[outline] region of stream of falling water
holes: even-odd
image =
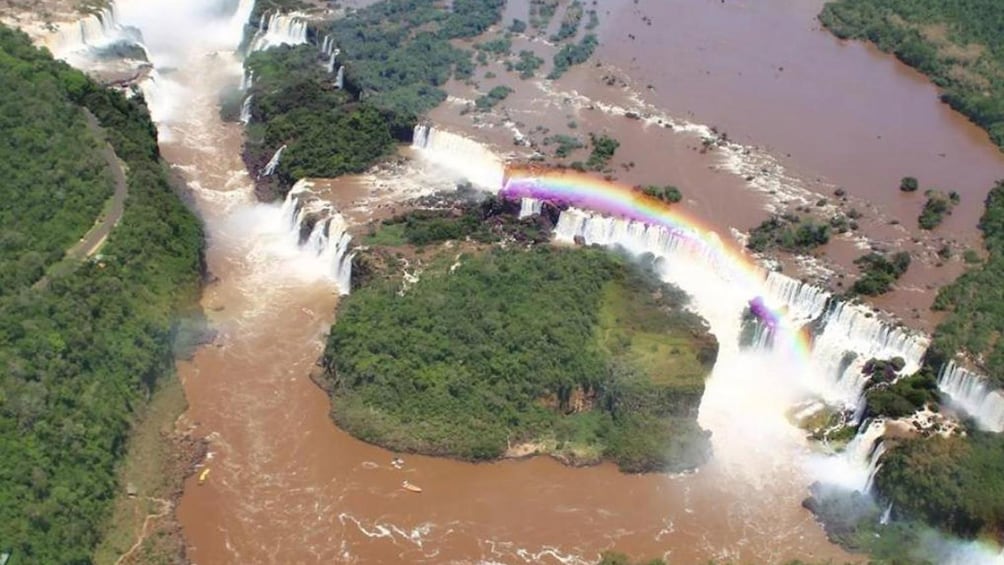
[[[611,465],[572,470],[546,458],[479,465],[412,456],[401,471],[389,465],[393,454],[350,438],[332,424],[327,396],[307,378],[321,350],[339,296],[329,268],[294,244],[279,206],[254,203],[251,184],[240,157],[241,127],[220,121],[217,104],[221,88],[241,83],[241,63],[232,52],[240,40],[251,2],[130,0],[119,5],[119,19],[140,29],[158,74],[143,88],[161,130],[162,154],[188,179],[207,230],[209,269],[218,279],[206,289],[203,303],[220,337],[178,368],[191,406],[187,417],[210,443],[209,480],[203,485],[189,479],[178,511],[191,557],[197,563],[440,562],[591,562],[605,549],[614,548],[640,556],[668,556],[679,563],[718,558],[771,562],[794,556],[845,559],[800,504],[809,481],[800,462],[805,444],[776,407],[791,400],[778,392],[800,390],[769,352],[739,352],[736,300],[697,301],[723,346],[701,409],[701,423],[713,431],[716,459],[696,473],[678,476],[621,474]],[[714,284],[711,272],[685,270],[687,286]],[[426,489],[420,496],[399,489],[404,478]]]

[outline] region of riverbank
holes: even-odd
[[[173,564],[188,563],[184,538],[175,511],[182,494],[184,479],[193,474],[206,455],[207,444],[188,435],[190,425],[182,416],[189,407],[181,382],[175,374],[164,378],[141,413],[136,416],[118,477],[119,490],[108,525],[94,554],[94,562],[100,565],[112,564],[116,565],[158,563]]]
[[[941,99],[985,131],[993,142],[1004,150],[1004,81],[1000,79],[1004,66],[1004,39],[1001,35],[1001,9],[991,2],[968,0],[947,4],[929,2],[922,5],[912,1],[837,0],[827,3],[818,19],[839,38],[868,41],[926,75],[941,91]]]
[[[0,387],[4,410],[0,410],[0,432],[6,471],[2,477],[0,535],[15,561],[46,562],[90,561],[120,488],[116,478],[134,422],[155,390],[173,373],[172,345],[176,319],[197,299],[202,270],[202,234],[199,223],[172,190],[157,147],[156,132],[145,104],[104,87],[31,45],[27,37],[0,27],[6,92],[15,96],[22,85],[33,84],[16,102],[17,112],[3,126],[15,146],[29,155],[3,161],[17,173],[7,172],[11,218],[30,221],[41,211],[54,225],[34,221],[29,237],[20,240],[33,244],[79,239],[92,224],[101,205],[115,190],[120,171],[104,170],[110,159],[122,160],[129,196],[124,199],[122,217],[101,248],[101,261],[85,260],[67,273],[51,273],[46,286],[0,297],[0,318],[6,330],[0,339],[0,354],[9,370]],[[68,139],[75,131],[87,132],[83,108],[95,117],[112,149],[89,133],[82,139]],[[12,180],[21,178],[44,190],[40,198],[18,187]],[[95,150],[83,169],[74,168],[73,156],[87,149]],[[5,271],[25,272],[26,263],[4,259]],[[17,223],[10,218],[4,221],[9,242]],[[71,116],[53,127],[47,121],[65,116]],[[61,258],[65,249],[61,244],[54,258]],[[67,235],[79,220],[79,232]],[[75,222],[59,222],[59,218],[76,218]],[[104,182],[92,185],[95,174]]]

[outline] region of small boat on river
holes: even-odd
[[[203,485],[206,481],[210,473],[211,468],[207,468],[203,470],[198,479],[198,483],[199,485]]]
[[[416,485],[413,484],[407,481],[402,481],[402,488],[405,490],[416,493],[421,493],[422,489]]]

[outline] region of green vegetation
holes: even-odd
[[[346,88],[367,102],[383,110],[389,110],[401,116],[409,129],[419,115],[439,104],[447,95],[439,88],[454,74],[456,66],[470,63],[470,52],[453,47],[448,40],[477,36],[500,20],[504,0],[469,0],[453,1],[451,10],[444,10],[436,0],[384,0],[331,22],[329,30],[342,52],[342,60],[346,62]]]
[[[434,0],[384,0],[331,22],[328,28],[318,30],[319,34],[331,33],[340,50],[345,69],[344,91],[337,90],[318,57],[316,46],[279,47],[252,54],[245,65],[256,72],[253,89],[252,124],[248,129],[245,159],[252,171],[259,172],[278,147],[288,145],[273,181],[259,186],[259,192],[268,199],[284,193],[297,180],[305,176],[331,177],[365,170],[392,150],[395,141],[408,141],[417,118],[447,98],[441,87],[450,77],[469,78],[474,70],[470,52],[451,46],[451,39],[477,36],[500,19],[503,0],[456,0],[448,11]]]
[[[282,194],[298,179],[306,177],[335,177],[343,174],[362,172],[379,159],[390,152],[394,145],[394,115],[380,110],[368,103],[357,101],[349,92],[336,89],[330,76],[318,62],[315,47],[306,46],[282,47],[252,53],[245,64],[254,71],[256,80],[249,93],[252,98],[252,123],[247,129],[244,157],[253,173],[260,171],[280,146],[288,145],[276,171],[277,187],[272,187],[269,195]]]
[[[113,181],[102,157],[98,140],[88,132],[83,112],[73,101],[60,71],[34,72],[31,62],[38,57],[16,50],[0,52],[0,122],[4,142],[0,146],[0,175],[5,204],[0,207],[0,297],[15,294],[41,278],[46,268],[62,258],[66,250],[92,226],[101,211],[104,201],[113,194]],[[10,33],[5,31],[0,37],[5,42],[12,41]]]
[[[809,218],[803,219],[793,215],[775,216],[769,218],[751,230],[747,246],[750,250],[760,253],[776,249],[797,253],[807,253],[819,246],[824,245],[829,241],[830,233],[830,225],[818,223]]]
[[[838,0],[825,5],[819,20],[839,37],[868,40],[929,76],[942,89],[942,99],[988,132],[994,142],[1004,148],[1004,33],[1004,4],[996,0],[959,0],[948,2],[940,0]]]
[[[503,37],[490,40],[483,43],[475,44],[475,49],[499,56],[509,55],[512,43],[510,39]]]
[[[900,182],[899,189],[904,192],[914,192],[919,189],[919,184],[918,180],[914,177],[903,177]]]
[[[511,94],[514,90],[506,86],[496,86],[490,90],[487,94],[479,96],[475,101],[475,107],[480,111],[487,111],[491,109]]]
[[[654,185],[649,185],[641,188],[642,193],[667,203],[678,203],[683,199],[682,194],[678,188],[672,185],[667,185],[662,187]]]
[[[553,136],[548,137],[543,140],[544,145],[556,144],[555,156],[561,158],[566,158],[574,151],[585,146],[577,137],[562,134],[558,134]]]
[[[998,181],[986,198],[985,211],[980,222],[988,257],[985,263],[968,271],[951,284],[941,288],[934,302],[933,309],[950,312],[945,320],[937,327],[928,354],[929,362],[936,367],[960,353],[968,353],[971,358],[979,359],[982,372],[999,385],[1004,384],[1004,342],[998,338],[1004,331],[1004,286],[1000,285],[1004,277],[1004,181]],[[965,253],[977,261],[966,260],[970,263],[979,263],[979,257],[972,249]]]
[[[852,293],[872,296],[883,294],[891,290],[892,286],[909,267],[911,260],[909,253],[905,252],[898,252],[893,255],[891,260],[878,253],[873,252],[858,258],[854,261],[861,271],[861,275],[854,283],[851,290]]]
[[[584,36],[577,44],[564,44],[553,57],[553,67],[547,78],[550,79],[558,79],[573,66],[585,62],[591,56],[598,44],[598,40],[594,34],[590,33]]]
[[[530,0],[530,26],[537,30],[546,29],[557,10],[559,0]]]
[[[905,520],[897,510],[895,520],[887,524],[880,524],[883,511],[870,496],[863,495],[857,491],[849,491],[816,483],[810,488],[811,496],[803,502],[803,506],[812,511],[822,523],[830,540],[853,552],[867,552],[869,556],[868,563],[872,565],[934,565],[932,558],[934,551],[944,549],[938,546],[939,535],[928,527],[913,520]]]
[[[916,374],[900,379],[894,383],[890,383],[891,378],[878,374],[880,378],[876,379],[874,374],[866,393],[866,415],[871,416],[884,416],[892,418],[904,417],[914,413],[926,405],[935,405],[939,401],[937,382],[929,368]]]
[[[505,238],[537,243],[549,241],[549,232],[534,219],[518,220],[514,214],[519,207],[491,196],[476,206],[471,205],[460,209],[438,210],[416,210],[383,221],[370,237],[369,244],[395,246],[406,244],[421,246],[452,240],[471,240],[482,243],[489,243]]]
[[[527,28],[527,23],[519,19],[514,19],[509,27],[509,31],[516,34],[523,33]]]
[[[615,139],[604,134],[598,136],[590,132],[590,140],[592,148],[591,153],[585,165],[589,169],[599,171],[605,169],[621,143]]]
[[[0,27],[0,73],[9,78],[10,71],[26,80],[3,81],[6,90],[32,85],[23,95],[24,104],[51,102],[50,115],[66,116],[67,132],[47,131],[49,121],[39,120],[41,136],[81,135],[75,112],[66,109],[67,102],[89,109],[97,118],[119,158],[127,164],[129,192],[122,221],[111,233],[100,260],[87,262],[69,274],[52,277],[46,288],[21,290],[18,294],[0,297],[0,364],[4,369],[0,390],[0,535],[3,545],[13,547],[16,563],[89,563],[117,494],[116,467],[123,454],[134,414],[143,406],[160,380],[173,371],[172,346],[177,310],[191,304],[197,295],[201,261],[201,232],[197,222],[172,191],[156,145],[156,134],[140,95],[128,100],[119,93],[101,88],[81,73],[33,48],[26,36]],[[46,152],[77,151],[61,143],[25,156],[18,164],[31,170],[44,162],[75,164],[73,157],[54,157]],[[17,215],[30,214],[37,201],[20,197],[18,185],[3,182],[4,202]],[[17,127],[32,128],[38,115],[20,112]],[[91,185],[101,195],[74,201],[100,202],[107,194],[107,186]],[[81,147],[94,147],[93,139],[82,135],[76,139]],[[5,122],[4,139],[11,139]]]
[[[876,485],[883,499],[893,503],[899,515],[920,520],[963,537],[970,538],[983,534],[996,537],[1004,528],[1004,439],[1001,435],[970,430],[965,437],[944,437],[937,435],[926,438],[905,439],[886,453],[876,478]]]
[[[659,282],[654,275],[600,249],[558,249],[546,245],[481,247],[457,255],[455,250],[426,249],[418,282],[405,285],[396,257],[401,247],[371,250],[361,257],[367,281],[340,305],[339,321],[332,329],[325,356],[325,382],[333,398],[333,416],[340,426],[361,439],[401,450],[479,460],[504,456],[508,446],[528,443],[571,463],[589,463],[609,457],[627,471],[680,470],[700,464],[707,455],[707,434],[696,425],[695,417],[706,376],[717,355],[717,343],[699,318],[685,310],[686,295]],[[533,222],[498,218],[506,205],[492,199],[460,216],[449,212],[417,212],[381,227],[395,232],[383,241],[429,244],[445,238],[497,241]],[[483,228],[495,218],[504,229]]]
[[[551,42],[557,43],[569,38],[573,38],[578,32],[579,26],[583,16],[584,10],[580,0],[573,0],[567,9],[564,15],[558,32],[550,37]]]
[[[598,563],[598,565],[666,565],[665,561],[661,559],[655,559],[644,561],[633,561],[625,554],[618,552],[610,551],[606,551],[601,554],[601,559]]]
[[[518,71],[521,79],[528,79],[533,77],[536,71],[544,64],[544,60],[537,56],[533,51],[527,50],[521,50],[516,63],[506,62],[507,70],[513,70]]]
[[[955,191],[948,195],[936,190],[928,190],[926,194],[928,198],[918,219],[918,224],[922,229],[931,230],[938,226],[942,222],[945,215],[950,214],[952,209],[958,202],[959,196]]]

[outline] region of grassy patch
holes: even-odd
[[[611,282],[604,288],[597,329],[597,335],[601,348],[612,356],[625,358],[642,372],[650,377],[653,384],[661,385],[702,387],[708,369],[702,362],[692,334],[669,318],[665,311],[660,310],[650,297],[633,291],[621,282]]]

